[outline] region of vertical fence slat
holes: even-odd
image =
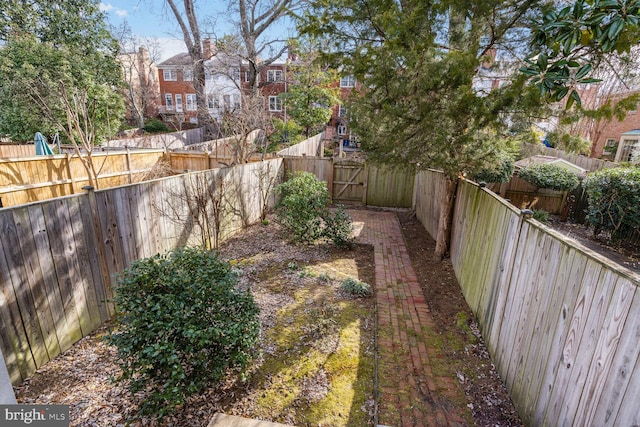
[[[30,350],[26,332],[23,328],[14,287],[10,271],[13,266],[3,243],[4,239],[0,239],[0,284],[2,288],[0,294],[1,320],[0,339],[2,343],[2,349],[5,360],[12,382],[18,382],[30,376],[36,369],[34,360]],[[5,222],[10,211],[0,212],[0,224],[4,237],[5,227]]]
[[[7,263],[12,266],[9,269],[13,285],[13,289],[19,311],[19,315],[22,320],[22,326],[25,330],[28,342],[25,351],[31,351],[33,359],[35,363],[35,368],[42,366],[48,359],[47,351],[44,342],[32,296],[29,287],[28,273],[26,270],[17,230],[20,225],[15,223],[16,215],[11,215],[12,212],[7,212],[10,214],[5,216],[4,227],[1,234],[7,259]]]

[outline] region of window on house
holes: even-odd
[[[337,127],[337,134],[342,136],[347,134],[347,128],[345,124],[340,123]]]
[[[175,99],[176,111],[179,112],[183,112],[183,103],[182,94],[175,94]]]
[[[163,70],[163,77],[164,81],[177,81],[177,71],[175,70]]]
[[[189,111],[196,111],[197,109],[197,105],[196,94],[186,94],[186,110]]]
[[[340,79],[340,87],[348,88],[355,87],[355,77],[353,76],[345,76]]]
[[[183,80],[186,81],[192,81],[193,79],[193,73],[192,69],[184,69],[183,72]]]
[[[269,111],[281,111],[282,109],[282,100],[277,96],[269,96]]]
[[[245,71],[244,74],[244,80],[245,82],[249,82],[250,80],[250,75],[249,71]]]
[[[173,110],[173,99],[172,94],[168,93],[166,93],[165,96],[165,108],[168,110]]]
[[[229,95],[223,95],[223,102],[225,110],[230,110],[231,108],[231,96]]]
[[[640,141],[630,139],[626,139],[622,141],[623,146],[618,161],[624,162],[628,162],[632,160],[633,155],[636,150],[640,149]]]
[[[342,105],[339,105],[339,109],[338,114],[339,117],[347,117],[348,113],[348,111],[346,107]]]
[[[234,94],[233,97],[233,103],[234,109],[239,110],[241,106],[241,99],[239,94]]]
[[[233,68],[231,68],[231,75],[233,80],[236,81],[240,81],[240,69],[235,67]]]
[[[282,81],[282,71],[280,70],[268,70],[267,73],[267,81],[270,82],[278,82]]]
[[[207,108],[209,109],[213,109],[214,107],[214,100],[215,98],[213,94],[207,94]]]

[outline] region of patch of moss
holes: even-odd
[[[373,315],[369,309],[358,301],[332,301],[334,289],[326,286],[319,286],[314,289],[299,289],[293,295],[295,302],[277,312],[277,325],[268,332],[267,341],[277,344],[276,356],[267,356],[254,380],[264,385],[256,401],[256,415],[285,420],[282,415],[287,414],[291,424],[291,415],[295,417],[294,424],[299,425],[364,426],[369,423],[369,415],[361,409],[371,397],[373,392],[374,362],[371,348],[373,328],[364,329],[362,319]],[[302,394],[302,380],[315,376],[320,370],[324,371],[329,381],[326,395],[318,400],[309,400]],[[321,320],[330,322],[331,326],[323,335],[334,333],[339,343],[333,352],[326,353],[312,347],[314,339],[327,338],[310,333]]]

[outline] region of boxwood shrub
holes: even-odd
[[[353,229],[351,219],[343,208],[339,207],[334,215],[329,209],[330,195],[324,182],[318,180],[316,176],[308,172],[300,172],[295,174],[282,184],[275,188],[280,198],[276,206],[276,215],[277,221],[283,228],[292,242],[308,244],[312,243],[321,238],[325,238],[342,247],[350,247],[354,241],[351,235]]]
[[[536,186],[541,189],[546,189],[562,191],[570,191],[576,188],[581,183],[576,174],[555,164],[535,164],[521,169],[518,174],[520,178]]]
[[[131,266],[120,274],[115,292],[115,301],[117,309],[117,324],[115,330],[105,338],[108,343],[117,347],[117,359],[123,374],[116,380],[125,380],[131,393],[144,392],[139,414],[161,418],[184,402],[185,398],[200,391],[223,376],[228,369],[245,367],[254,354],[259,335],[258,306],[249,292],[236,289],[236,279],[229,264],[218,259],[214,253],[198,248],[186,248],[134,262]]]
[[[640,228],[640,167],[620,167],[611,169],[605,169],[589,174],[583,184],[589,198],[587,221],[594,229],[594,234],[598,234],[602,231],[609,231],[613,240],[619,240],[632,233]]]

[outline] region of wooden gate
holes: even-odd
[[[343,160],[334,160],[333,169],[333,176],[332,189],[333,203],[338,204],[347,204],[352,205],[357,204],[361,205],[366,203],[365,197],[367,182],[367,173],[364,161],[348,160]]]

